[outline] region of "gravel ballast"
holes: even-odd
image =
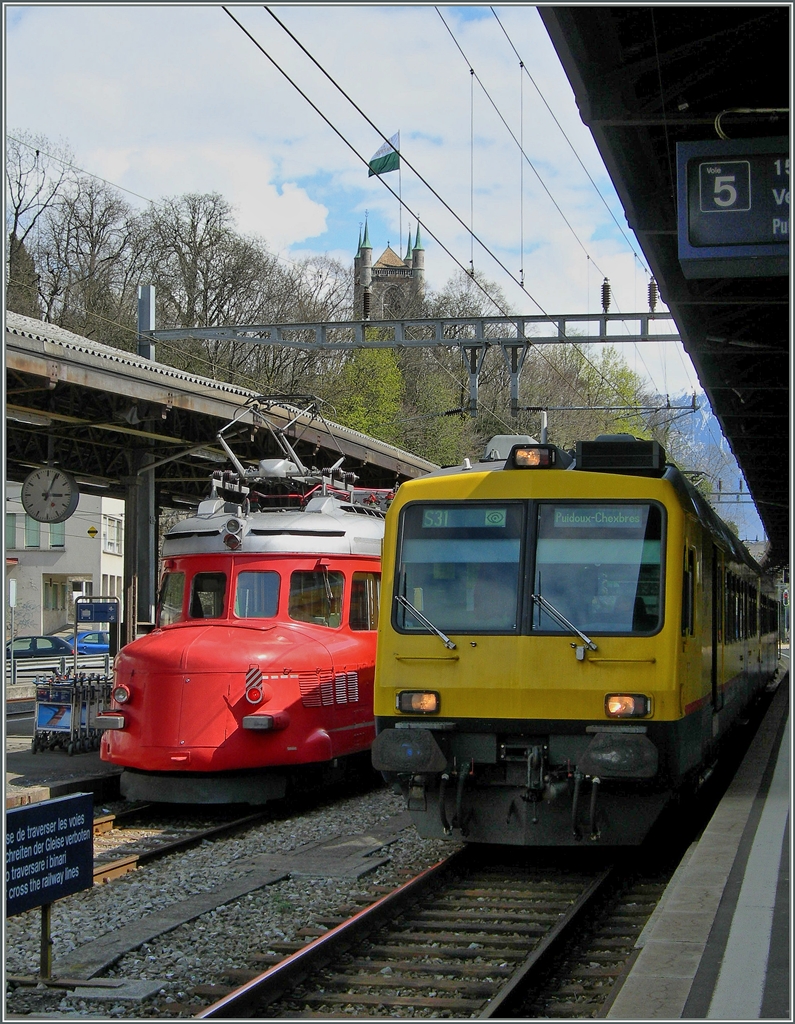
[[[111,989],[103,1000],[86,1000],[80,993],[48,988],[6,985],[6,1020],[9,1015],[148,1019],[192,1016],[211,999],[191,995],[192,986],[222,981],[224,969],[260,971],[266,967],[251,956],[267,951],[271,942],[311,941],[298,931],[315,926],[318,918],[335,916],[357,896],[376,886],[394,886],[453,851],[453,844],[422,839],[410,826],[376,856],[389,856],[389,862],[358,879],[314,877],[292,877],[258,888],[162,935],[123,955],[103,976],[127,980],[152,979],[163,982],[155,995],[142,1001],[115,999]],[[285,854],[337,834],[354,835],[382,826],[404,809],[404,799],[385,788],[316,808],[291,819],[265,823],[233,837],[203,842],[200,846],[144,866],[112,882],[57,901],[52,908],[53,974],[59,975],[58,961],[86,944],[125,925],[200,893],[207,893],[246,873],[250,859],[264,853]],[[34,909],[6,921],[6,975],[36,975],[39,966],[40,910]]]

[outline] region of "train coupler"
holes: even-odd
[[[421,776],[414,776],[410,782],[407,797],[407,810],[426,811],[427,809],[426,786],[425,779]]]

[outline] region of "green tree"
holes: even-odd
[[[394,444],[403,444],[402,404],[404,385],[395,350],[389,349],[361,349],[347,359],[334,379],[333,386],[335,417],[339,423],[366,434]]]

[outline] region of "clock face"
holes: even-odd
[[[76,509],[79,497],[79,491],[75,480],[70,474],[52,467],[46,467],[29,473],[22,486],[21,500],[26,512],[36,521],[48,523],[60,523],[69,518]]]

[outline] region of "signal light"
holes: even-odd
[[[396,697],[396,709],[402,713],[429,714],[437,713],[440,705],[440,698],[438,693],[431,691],[401,691]]]
[[[607,716],[612,718],[645,717],[651,714],[652,706],[651,698],[641,694],[608,694],[605,698],[605,712]]]
[[[131,690],[126,684],[122,683],[113,687],[112,692],[112,696],[113,700],[120,704],[124,704],[130,701],[131,697]]]

